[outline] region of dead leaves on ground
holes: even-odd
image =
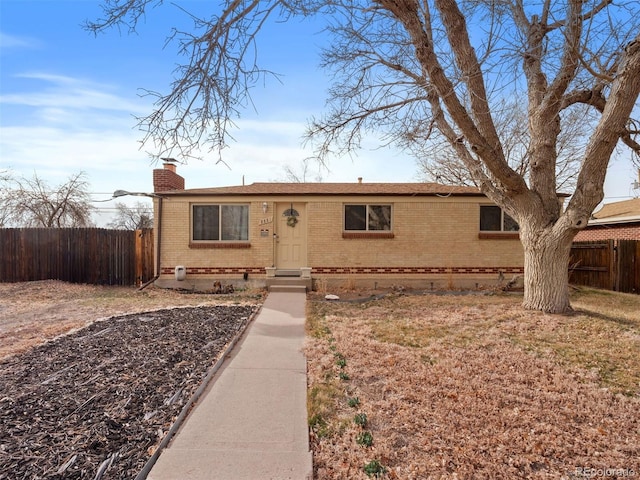
[[[576,478],[580,468],[626,469],[640,475],[640,367],[638,363],[640,320],[623,323],[579,312],[572,316],[555,316],[523,311],[516,300],[508,297],[444,298],[426,295],[393,297],[364,304],[311,304],[308,314],[324,327],[315,330],[323,333],[311,338],[307,348],[310,388],[331,384],[340,393],[332,395],[332,413],[323,432],[312,434],[316,479],[367,479],[363,466],[375,458],[388,468],[383,478],[416,479],[447,478]],[[359,429],[351,420],[354,411],[346,402],[355,396],[360,400],[359,410],[366,413],[374,443],[366,448],[356,442]],[[344,357],[349,381],[336,379],[340,369],[333,360],[337,351]],[[607,375],[606,364],[625,375]],[[589,367],[595,357],[600,359],[597,367]]]

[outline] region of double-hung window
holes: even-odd
[[[501,209],[500,207],[492,205],[480,206],[480,232],[515,232],[519,231],[519,226],[516,221]]]
[[[248,228],[249,206],[236,204],[205,204],[201,205],[192,205],[192,241],[248,241]]]
[[[348,232],[353,231],[391,231],[392,224],[391,219],[392,210],[391,205],[355,204],[348,204],[344,206],[344,230]]]

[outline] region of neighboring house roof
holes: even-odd
[[[157,192],[163,195],[177,195],[181,196],[190,195],[203,196],[234,195],[365,195],[416,196],[484,196],[477,187],[450,186],[433,183],[275,183],[259,182],[248,185],[179,190],[164,192]]]
[[[633,199],[604,205],[601,209],[594,213],[591,220],[589,221],[589,225],[597,225],[623,223],[640,222],[640,198]]]

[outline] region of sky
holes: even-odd
[[[151,113],[150,99],[140,95],[142,88],[167,93],[175,66],[182,60],[177,54],[177,45],[165,43],[173,26],[189,28],[191,21],[184,10],[205,14],[216,2],[209,0],[180,0],[181,9],[168,1],[162,8],[150,9],[134,34],[114,29],[96,36],[81,27],[85,21],[100,18],[100,0],[0,0],[0,171],[8,169],[15,175],[30,177],[36,174],[53,186],[59,185],[78,172],[85,172],[92,198],[99,213],[95,218],[100,226],[111,219],[115,201],[108,201],[113,191],[152,192],[152,170],[162,166],[152,161],[140,143],[143,134],[137,129],[135,117]],[[280,81],[269,79],[251,91],[254,108],[243,111],[220,163],[216,153],[178,165],[178,173],[185,178],[187,188],[200,188],[286,180],[286,166],[300,172],[303,160],[312,154],[310,147],[303,144],[303,135],[309,118],[323,115],[329,79],[319,67],[319,51],[326,39],[321,33],[321,25],[294,20],[285,24],[271,25],[263,32],[258,51],[260,66],[280,74]],[[379,145],[371,138],[355,156],[331,160],[321,179],[328,182],[355,182],[359,176],[370,182],[412,182],[421,180],[415,159],[403,152]],[[639,178],[627,154],[612,159],[605,186],[605,203],[623,200],[640,194],[631,184]],[[122,197],[117,200],[132,205],[143,197]]]

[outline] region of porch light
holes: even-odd
[[[266,201],[262,203],[262,208],[263,214],[266,214],[268,209],[268,204]]]

